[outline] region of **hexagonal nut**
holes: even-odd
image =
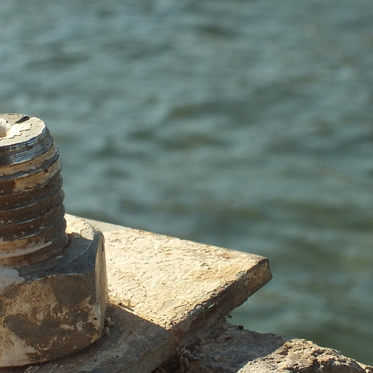
[[[65,250],[57,254],[58,256],[37,264],[15,268],[0,267],[0,367],[19,366],[57,359],[75,352],[97,340],[102,334],[106,309],[107,297],[107,285],[104,246],[104,240],[101,232],[95,229],[83,219],[66,215],[67,229],[69,240]]]

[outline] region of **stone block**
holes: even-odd
[[[310,341],[269,333],[259,333],[243,329],[223,321],[200,336],[199,340],[189,345],[184,346],[180,353],[163,366],[158,369],[155,373],[210,373],[286,373],[293,372],[316,373],[373,373],[373,368],[342,355],[339,351],[329,348],[323,348]]]

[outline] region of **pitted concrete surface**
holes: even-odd
[[[240,304],[272,278],[267,259],[259,256],[220,248],[122,227],[95,222],[96,226],[102,229],[105,239],[109,295],[109,306],[104,335],[94,346],[75,356],[54,362],[26,368],[7,369],[3,372],[35,373],[132,372],[151,372],[172,356],[179,347],[197,338],[200,332],[209,328]]]

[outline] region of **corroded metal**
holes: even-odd
[[[82,219],[66,215],[63,204],[64,194],[62,188],[61,168],[58,151],[46,126],[40,119],[17,114],[1,114],[0,119],[0,367],[19,366],[53,360],[76,352],[97,340],[102,333],[106,308],[107,286],[103,234]]]
[[[10,265],[34,263],[45,259],[61,250],[67,244],[67,236],[65,232],[66,224],[64,217],[64,208],[63,204],[64,194],[62,190],[61,166],[59,160],[59,153],[45,124],[39,119],[17,114],[1,114],[0,119],[0,242],[0,263]]]

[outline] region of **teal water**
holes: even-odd
[[[270,259],[274,279],[233,314],[233,322],[261,332],[272,332],[310,339],[321,345],[335,348],[365,363],[373,364],[373,109],[373,8],[370,0],[315,0],[307,1],[179,0],[77,1],[16,0],[0,2],[0,112],[17,112],[41,117],[47,123],[61,151],[66,199],[65,204],[69,213],[262,255]]]

